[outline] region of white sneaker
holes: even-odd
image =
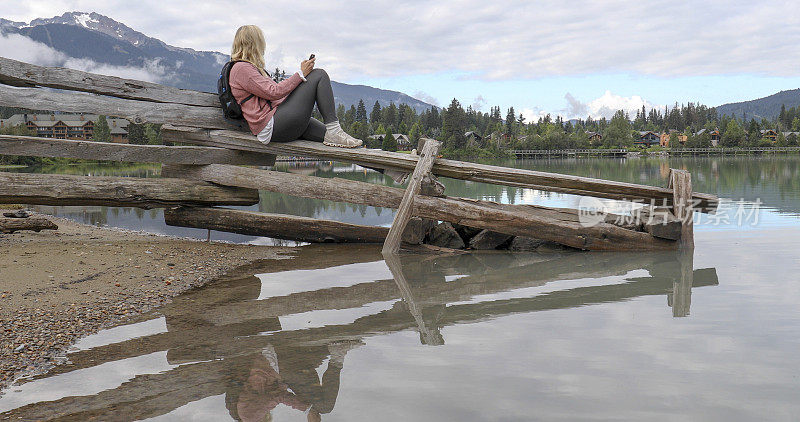
[[[347,148],[356,148],[362,145],[362,141],[351,136],[342,129],[338,121],[332,123],[326,124],[326,132],[324,136],[323,144],[329,146]]]

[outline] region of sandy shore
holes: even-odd
[[[191,288],[200,286],[232,269],[251,262],[285,256],[290,248],[212,243],[89,226],[58,218],[51,218],[59,227],[58,231],[22,232],[0,235],[0,390],[17,377],[43,371],[62,360],[66,349],[78,339],[150,309]]]

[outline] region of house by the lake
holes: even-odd
[[[590,144],[593,145],[600,144],[602,141],[602,136],[600,133],[596,132],[586,132],[586,135]]]
[[[778,132],[772,129],[768,129],[760,131],[762,139],[766,139],[769,140],[773,142],[776,142],[778,136]]]
[[[665,147],[669,147],[669,143],[670,137],[673,133],[677,133],[677,138],[680,144],[685,144],[688,139],[688,136],[678,131],[673,129],[668,131],[662,132],[659,136],[659,142],[660,146]]]
[[[660,140],[659,135],[654,132],[650,131],[640,131],[638,137],[634,141],[634,145],[646,148],[647,147],[658,144]]]
[[[6,119],[0,119],[0,128],[24,125],[37,137],[76,140],[93,140],[94,127],[99,115],[89,114],[23,113],[14,115]],[[108,117],[107,121],[111,134],[111,141],[117,143],[128,143],[128,137],[127,129],[129,122],[124,119]]]
[[[467,146],[472,147],[480,147],[482,143],[483,137],[480,135],[473,131],[469,131],[465,133],[466,141]]]
[[[413,146],[408,136],[403,134],[392,134],[398,146],[398,150],[403,151],[410,151],[413,147]],[[369,136],[369,139],[377,140],[382,143],[385,137],[385,134],[377,134]]]
[[[709,133],[710,137],[711,146],[715,147],[718,146],[719,142],[721,139],[720,131],[717,129],[713,130],[709,132],[704,128],[705,129],[701,129],[694,134],[697,136],[699,136],[707,132]]]

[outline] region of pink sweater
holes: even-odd
[[[230,74],[230,83],[233,96],[239,103],[251,94],[256,96],[241,105],[244,118],[248,123],[251,131],[255,136],[265,128],[274,115],[277,107],[303,80],[297,72],[289,78],[279,83],[275,82],[271,79],[261,75],[254,65],[247,62],[238,62],[233,65]],[[271,101],[272,108],[268,105],[267,100]]]

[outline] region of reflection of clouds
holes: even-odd
[[[796,304],[800,297],[800,289],[790,276],[800,270],[795,254],[799,243],[796,230],[781,236],[765,232],[754,242],[732,246],[736,233],[698,236],[695,268],[716,266],[721,284],[713,289],[694,289],[692,317],[675,319],[666,310],[666,296],[648,296],[615,303],[507,316],[489,321],[444,327],[442,331],[447,341],[443,348],[420,347],[413,336],[403,333],[371,338],[356,359],[350,360],[348,369],[359,373],[359,382],[347,388],[353,400],[339,402],[337,410],[347,415],[359,409],[365,420],[379,415],[369,402],[382,402],[381,414],[403,414],[406,420],[433,418],[452,410],[464,420],[603,419],[668,420],[682,419],[727,420],[790,419],[800,411],[798,371],[794,365],[800,330],[800,316]],[[753,250],[768,246],[776,251],[774,259],[791,265],[763,267]]]
[[[393,279],[391,274],[382,260],[371,262],[350,264],[319,269],[286,271],[261,274],[255,274],[261,280],[261,289],[258,300],[301,292],[312,291],[337,287],[346,287],[361,283],[367,283],[379,280]]]
[[[161,373],[180,366],[167,363],[167,351],[161,351],[150,354],[111,362],[34,381],[9,389],[6,395],[0,397],[0,413],[29,404],[44,401],[52,401],[71,396],[86,396],[96,394],[103,391],[115,388],[139,375]]]

